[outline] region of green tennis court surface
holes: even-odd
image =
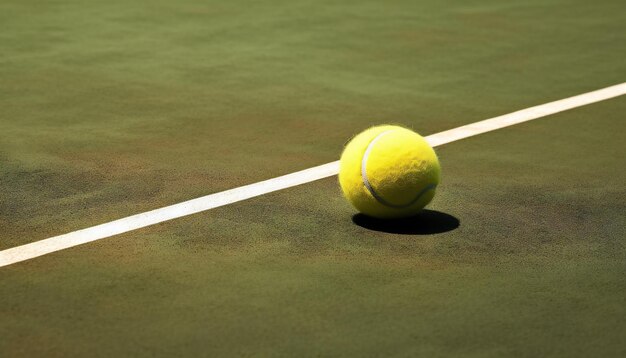
[[[623,357],[626,353],[626,166],[626,97],[620,97],[437,147],[444,177],[436,198],[420,219],[393,226],[359,217],[341,195],[335,178],[329,178],[0,268],[0,357],[137,356],[296,356]],[[0,248],[2,250],[336,160],[348,138],[369,126],[394,122],[428,135],[495,116],[621,83],[626,79],[626,14],[621,1],[346,1],[106,1],[7,1],[0,3]]]

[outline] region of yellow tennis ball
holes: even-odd
[[[440,180],[441,169],[438,159],[433,149],[422,136],[406,128],[392,125],[382,125],[370,128],[354,137],[345,147],[340,160],[339,182],[344,195],[357,210],[366,215],[379,218],[399,218],[415,215],[432,200]]]

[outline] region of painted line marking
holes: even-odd
[[[337,174],[339,169],[339,161],[322,165],[263,181],[224,191],[120,219],[88,228],[11,248],[0,251],[0,267],[24,261],[65,249],[135,230],[170,220],[190,215],[280,190],[326,178]],[[525,109],[442,132],[426,137],[427,141],[434,147],[498,129],[510,126],[575,108],[620,96],[626,94],[626,82],[598,90]]]

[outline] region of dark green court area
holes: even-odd
[[[376,222],[358,215],[341,196],[336,178],[325,179],[0,268],[0,357],[222,356],[487,357],[626,357],[626,145],[626,98],[621,97],[437,147],[443,171],[439,192],[425,214],[401,223]],[[626,14],[622,1],[545,0],[541,1],[306,1],[26,1],[8,0],[0,3],[0,250],[337,160],[347,139],[371,125],[393,122],[427,135],[626,81]]]

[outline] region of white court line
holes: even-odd
[[[326,164],[267,180],[209,195],[109,222],[99,225],[0,251],[0,267],[6,266],[65,249],[138,229],[166,221],[204,211],[280,190],[336,175],[339,168],[339,161]],[[425,138],[433,146],[437,146],[480,134],[553,114],[626,94],[626,82],[617,85],[522,110],[431,135]]]

